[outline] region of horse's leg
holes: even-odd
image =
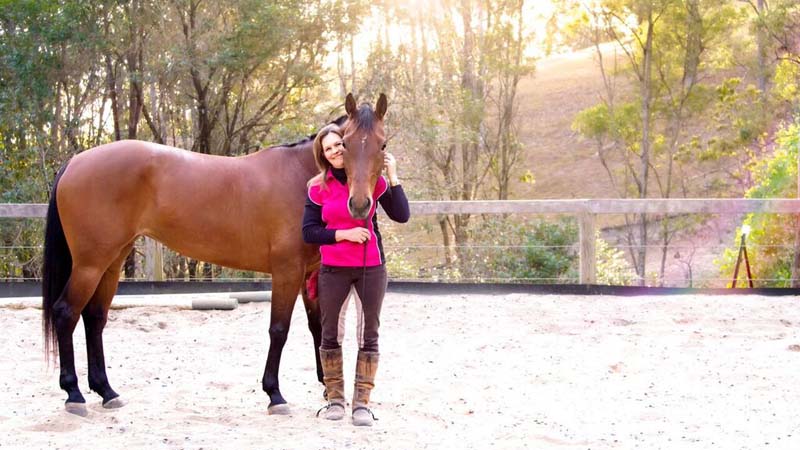
[[[107,321],[110,306],[118,286],[122,263],[132,248],[132,244],[123,250],[120,257],[106,270],[93,296],[82,313],[86,336],[89,386],[91,390],[102,396],[104,408],[118,408],[125,405],[118,394],[110,387],[106,372],[102,334]]]
[[[60,297],[53,305],[54,324],[58,342],[60,363],[60,387],[67,392],[68,396],[65,406],[68,412],[83,416],[88,414],[85,405],[85,400],[78,386],[78,380],[75,369],[74,358],[73,333],[82,312],[89,299],[97,286],[103,271],[90,267],[79,267],[75,266],[66,286]]]
[[[321,344],[321,315],[318,297],[310,300],[307,289],[303,285],[302,296],[307,316],[309,329],[312,335],[314,347],[314,352],[318,379],[324,388],[322,368],[319,351]],[[318,276],[317,272],[312,276]],[[323,394],[324,398],[326,395],[324,392]]]
[[[262,388],[270,396],[270,403],[268,409],[269,414],[289,414],[289,409],[279,389],[278,373],[282,351],[287,339],[294,305],[302,284],[304,272],[302,266],[287,264],[282,270],[273,274],[270,325],[269,329],[270,343],[264,374],[262,380]]]

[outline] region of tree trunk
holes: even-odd
[[[196,280],[197,276],[197,269],[198,261],[195,259],[191,258],[187,258],[188,262],[187,261],[187,266],[189,278],[191,280]]]
[[[339,79],[340,94],[340,98],[344,98],[347,94],[347,77],[345,73],[343,54],[343,48],[344,36],[340,36],[337,40],[336,55],[337,53],[337,72]]]
[[[756,36],[758,67],[757,81],[761,96],[762,101],[766,103],[767,97],[767,91],[768,81],[771,70],[769,66],[768,51],[768,46],[769,38],[767,34],[766,26],[761,21],[764,16],[766,5],[764,0],[758,0],[757,5],[758,15],[760,20],[757,27]]]
[[[502,91],[501,101],[502,109],[499,122],[500,148],[500,168],[498,180],[498,200],[507,200],[509,195],[509,185],[511,177],[511,172],[516,161],[518,153],[516,132],[514,132],[516,95],[522,68],[524,29],[523,11],[524,1],[519,0],[513,12],[517,17],[517,35],[507,48],[507,57],[509,66],[505,71],[504,77],[506,84]]]
[[[197,136],[192,150],[204,154],[211,154],[210,141],[211,131],[209,126],[208,107],[205,90],[199,87],[199,83],[196,83],[197,104]],[[193,80],[197,75],[197,71],[193,69],[192,72]]]
[[[792,274],[791,287],[796,288],[800,287],[800,214],[796,215],[795,222],[794,250],[794,255],[792,269]]]
[[[142,68],[139,63],[142,59],[142,30],[140,24],[136,22],[136,18],[140,12],[141,6],[139,0],[134,0],[131,5],[129,16],[130,24],[129,28],[130,46],[127,51],[126,55],[126,59],[128,71],[129,95],[128,139],[136,139],[138,134],[138,125],[140,118],[142,107],[138,81],[141,77],[142,73]]]
[[[438,218],[438,221],[442,235],[443,242],[444,256],[444,260],[443,262],[445,267],[452,267],[453,263],[453,255],[452,242],[450,238],[450,234],[448,224],[448,220],[446,215],[443,215]]]
[[[177,278],[181,280],[185,280],[187,277],[187,271],[188,273],[187,264],[187,258],[183,256],[179,256],[178,267],[178,273]]]
[[[659,286],[663,287],[665,284],[665,275],[666,261],[669,248],[669,244],[672,236],[672,233],[669,227],[670,223],[670,219],[668,215],[665,215],[662,219],[661,228],[662,242],[660,267],[659,276]]]
[[[120,116],[117,88],[117,77],[110,53],[105,55],[106,69],[107,73],[106,75],[108,96],[111,102],[112,119],[114,132],[114,141],[121,141]]]
[[[791,287],[795,288],[800,287],[800,213],[796,217],[795,223],[794,254],[792,269],[792,274]],[[798,166],[797,193],[798,198],[800,198],[800,154],[798,153],[797,168]]]
[[[469,245],[468,227],[470,215],[468,214],[458,214],[454,216],[454,238],[457,256],[458,265],[461,276],[463,277],[473,272],[474,261],[472,261]]]
[[[124,265],[124,273],[125,279],[130,280],[134,279],[136,275],[136,255],[137,251],[135,245],[131,251],[126,258]],[[141,238],[137,238],[138,242]]]
[[[652,58],[652,46],[654,27],[651,9],[648,14],[647,34],[643,54],[643,70],[641,80],[641,95],[642,99],[641,110],[642,130],[641,153],[641,171],[640,198],[647,198],[648,192],[649,157],[650,143],[649,139],[650,123],[650,108],[652,91],[651,84]],[[646,257],[648,241],[648,224],[646,214],[640,214],[640,245],[639,249],[637,273],[640,277],[639,284],[644,287],[646,280]]]
[[[686,44],[684,58],[682,81],[678,98],[674,99],[677,103],[672,113],[668,114],[669,120],[668,127],[670,139],[669,143],[665,186],[662,192],[662,198],[671,198],[674,175],[675,158],[681,131],[683,127],[684,107],[697,81],[701,55],[703,51],[703,27],[702,16],[700,12],[698,0],[687,0],[685,4],[686,10]],[[664,215],[661,219],[661,257],[659,273],[659,285],[664,286],[667,255],[669,251],[669,244],[676,230],[670,228],[672,221],[671,215]]]
[[[462,106],[461,125],[471,133],[474,138],[460,138],[461,160],[461,178],[459,200],[475,200],[478,181],[478,160],[480,148],[479,140],[482,122],[482,116],[477,110],[476,103],[482,102],[483,88],[477,72],[481,69],[477,65],[474,57],[476,42],[475,30],[472,21],[472,6],[468,0],[462,0],[461,7],[461,16],[464,32],[461,67],[461,87],[466,96]],[[470,214],[456,214],[454,218],[454,226],[455,244],[462,276],[467,273],[472,263],[468,255],[469,238],[468,227],[470,218]],[[478,23],[478,34],[482,34],[481,29],[482,24]]]
[[[356,85],[356,65],[355,60],[354,41],[354,37],[352,33],[350,34],[349,45],[350,56],[351,68],[351,83],[350,92],[357,96]]]
[[[214,270],[212,264],[204,261],[203,266],[203,280],[208,281],[212,280],[213,278],[213,274]]]
[[[21,268],[22,272],[22,277],[25,279],[35,279],[41,276],[39,269],[40,269],[40,265],[35,261],[31,260],[23,263]]]
[[[136,21],[136,17],[140,11],[140,2],[136,0],[132,2],[129,14],[130,25],[129,26],[130,47],[127,52],[126,59],[128,72],[129,94],[128,127],[127,139],[137,139],[138,133],[138,124],[141,112],[141,106],[140,97],[137,92],[137,80],[141,75],[141,69],[139,62],[141,58],[140,54],[142,45],[141,40],[141,30]],[[131,279],[135,277],[137,268],[134,248],[128,256],[125,261],[124,267],[125,277]]]
[[[204,79],[199,69],[200,63],[197,56],[196,27],[197,11],[201,2],[191,1],[187,6],[186,14],[181,13],[182,29],[190,65],[189,70],[192,84],[196,98],[196,110],[192,112],[195,116],[196,128],[195,140],[192,146],[192,151],[205,154],[211,154],[210,144],[211,126],[209,115],[208,88],[210,83]]]

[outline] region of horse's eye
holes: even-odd
[[[382,151],[385,151],[386,149],[386,144],[384,143],[381,148]]]

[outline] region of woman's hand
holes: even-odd
[[[384,155],[384,167],[386,170],[387,176],[392,186],[399,184],[399,179],[397,175],[397,165],[395,157],[390,153],[386,152]]]
[[[356,228],[337,230],[336,229],[335,236],[337,242],[345,240],[356,243],[363,243],[369,240],[370,236],[370,232],[367,228],[361,227],[354,227]]]

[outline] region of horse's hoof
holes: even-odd
[[[268,415],[290,415],[290,409],[287,403],[282,404],[272,405],[268,406]]]
[[[102,404],[103,408],[110,409],[115,409],[120,408],[126,405],[126,402],[119,397],[116,397]]]
[[[88,411],[85,403],[80,403],[68,402],[64,404],[67,412],[77,415],[81,417],[88,417]]]

